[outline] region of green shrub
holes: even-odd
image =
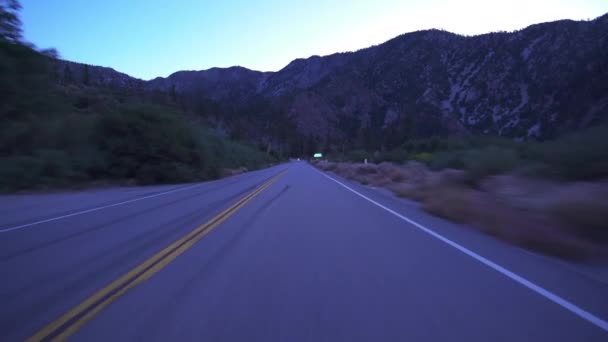
[[[165,114],[154,108],[132,108],[123,113],[106,115],[99,119],[97,132],[99,149],[104,153],[110,167],[109,176],[113,178],[133,178],[143,183],[188,181],[207,178],[219,174],[220,166],[205,148],[197,137],[194,129],[182,122],[176,114]],[[200,174],[193,171],[201,170]]]
[[[414,155],[412,159],[418,161],[425,163],[429,163],[433,158],[433,156],[431,153],[423,152],[424,153],[419,153],[415,155]]]
[[[452,137],[445,139],[432,138],[428,140],[416,140],[405,142],[401,149],[381,153],[373,160],[378,163],[385,161],[395,161],[391,154],[403,153],[402,157],[409,152],[417,152],[411,158],[428,164],[431,169],[438,170],[447,168],[462,169],[467,171],[471,180],[476,181],[486,176],[516,170],[519,174],[536,177],[548,177],[569,180],[589,180],[600,179],[608,177],[608,138],[608,126],[599,126],[563,136],[555,140],[542,142],[517,142],[507,138],[484,136]]]
[[[230,141],[196,123],[190,122],[183,113],[177,112],[176,108],[162,105],[162,101],[154,101],[144,94],[131,93],[115,88],[86,85],[64,76],[61,64],[20,43],[10,43],[0,39],[0,146],[0,189],[10,191],[43,187],[64,186],[95,180],[135,180],[140,183],[179,182],[220,177],[220,169],[225,167],[255,169],[267,165],[270,161],[282,158],[280,152],[272,151],[270,156],[251,145]]]
[[[409,153],[404,149],[394,149],[396,150],[387,151],[378,153],[372,160],[376,163],[387,162],[391,162],[401,164],[408,160]]]
[[[342,161],[351,162],[356,162],[360,163],[364,161],[364,159],[366,159],[371,160],[370,155],[371,154],[367,152],[362,150],[354,150],[344,154],[343,159]]]
[[[465,169],[465,162],[464,153],[457,151],[443,151],[435,153],[429,163],[430,168],[434,170],[439,170],[448,168],[455,169]]]
[[[492,146],[490,146],[482,149],[466,151],[464,155],[465,170],[471,181],[475,182],[489,175],[493,175],[507,172],[512,170],[519,164],[519,158],[516,152],[511,149]]]
[[[556,174],[550,166],[545,163],[532,160],[522,160],[522,163],[516,168],[514,173],[521,176],[535,178],[539,178],[555,176]]]
[[[22,123],[14,121],[1,129],[10,134],[2,135],[3,148],[0,152],[3,156],[0,160],[0,189],[7,191],[45,187],[61,187],[98,179],[117,180],[131,179],[141,184],[172,183],[217,178],[223,168],[237,168],[243,166],[250,170],[261,168],[271,160],[266,154],[249,145],[229,141],[208,130],[189,124],[178,114],[167,112],[162,107],[138,106],[129,106],[104,115],[76,114],[49,117]]]
[[[40,173],[42,177],[52,179],[68,179],[73,177],[74,173],[70,156],[65,151],[51,150],[40,150],[36,152],[36,156],[40,163]]]
[[[52,150],[47,149],[36,151],[33,155],[2,158],[0,162],[0,188],[4,191],[10,191],[34,188],[59,186],[63,186],[72,182],[76,182],[88,179],[86,172],[75,167],[73,159],[69,154],[64,151]]]
[[[229,141],[221,141],[216,138],[214,140],[213,148],[218,148],[220,153],[216,157],[223,168],[235,168],[243,166],[250,170],[258,169],[264,166],[270,162],[270,160],[266,153],[251,145]],[[208,134],[206,139],[210,139]]]
[[[41,181],[41,171],[43,167],[42,162],[37,158],[30,156],[17,156],[0,159],[0,188],[4,191],[12,191],[32,187],[32,185],[39,185]]]
[[[548,166],[545,170],[551,176],[572,180],[589,180],[603,178],[608,176],[608,138],[608,126],[602,126],[593,128],[583,131],[567,135],[557,140],[531,144],[526,152],[530,159],[544,163]]]

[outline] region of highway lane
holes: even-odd
[[[0,304],[0,327],[1,335],[12,340],[21,339],[78,303],[95,291],[143,261],[150,256],[226,207],[237,198],[277,173],[284,167],[277,167],[213,182],[174,187],[150,187],[94,191],[90,194],[75,193],[32,196],[8,196],[0,200],[2,209],[13,208],[23,217],[16,221],[14,215],[2,217],[1,229],[17,227],[28,221],[37,222],[98,208],[114,203],[144,199],[57,220],[0,233]],[[28,206],[30,201],[36,206]]]
[[[225,209],[284,169],[288,171],[234,212],[228,218],[151,277],[130,289],[86,322],[72,337],[76,341],[130,340],[293,341],[459,340],[488,341],[606,341],[608,333],[596,324],[527,287],[394,215],[403,215],[507,269],[535,285],[603,321],[608,317],[608,290],[607,285],[577,274],[548,259],[508,246],[476,232],[424,214],[413,204],[359,185],[339,180],[367,198],[357,195],[300,161],[261,171],[195,186],[174,192],[0,234],[0,263],[1,289],[0,329],[4,340],[20,340],[32,334],[109,283]],[[13,196],[9,202],[22,210],[22,216],[15,214],[0,227],[18,226],[97,207],[174,190],[175,188],[152,188],[106,191],[104,196],[90,196],[91,203],[82,200],[83,194],[51,195],[51,203],[36,196],[36,207],[28,207],[28,197],[19,204]],[[70,212],[70,197],[79,199]]]

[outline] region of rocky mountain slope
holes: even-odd
[[[453,133],[475,133],[507,136],[519,139],[546,138],[602,122],[608,118],[608,14],[594,20],[577,22],[568,20],[533,25],[520,31],[493,33],[469,37],[438,30],[419,31],[402,35],[379,45],[353,52],[295,60],[278,72],[259,72],[240,67],[217,68],[201,71],[179,71],[166,78],[157,78],[147,82],[115,76],[94,76],[102,82],[110,80],[151,91],[160,91],[212,104],[217,112],[238,103],[238,111],[246,112],[250,121],[254,123],[257,111],[270,111],[280,114],[293,125],[296,134],[328,146],[337,145],[368,149],[391,148],[408,139]],[[192,106],[194,111],[202,105]]]

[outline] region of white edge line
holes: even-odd
[[[553,293],[505,268],[472,251],[420,224],[375,201],[360,193],[346,185],[311,166],[316,171],[327,178],[362,198],[383,209],[430,235],[458,250],[509,278],[533,291],[589,322],[608,332],[608,322],[602,319]]]
[[[66,218],[84,214],[100,210],[122,205],[135,202],[142,200],[160,196],[168,194],[182,191],[201,186],[203,184],[195,184],[193,185],[179,188],[147,196],[137,198],[112,204],[81,211],[76,212],[69,214],[51,218],[30,223],[12,227],[0,229],[0,233],[4,233],[30,227],[44,223],[60,220]]]

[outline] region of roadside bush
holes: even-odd
[[[394,149],[396,150],[387,151],[378,153],[372,160],[377,163],[386,162],[391,162],[400,164],[403,163],[409,159],[409,153],[404,149]]]
[[[370,153],[367,152],[362,150],[354,150],[344,154],[342,161],[351,162],[355,162],[360,163],[364,161],[365,158],[370,159]]]
[[[89,178],[84,168],[78,168],[74,158],[64,151],[46,149],[35,151],[33,155],[17,156],[4,158],[0,159],[0,189],[3,191],[12,191],[36,187],[46,187],[63,186],[72,182],[76,182],[85,180]]]
[[[448,168],[466,170],[474,183],[485,176],[514,171],[520,175],[567,180],[591,180],[608,178],[608,138],[608,126],[600,126],[565,135],[555,140],[540,142],[518,142],[507,138],[484,136],[451,137],[443,139],[435,138],[423,140],[411,140],[404,143],[401,147],[391,151],[378,152],[374,154],[373,162],[378,163],[388,161],[400,164],[408,160],[414,160],[426,163],[434,171]],[[356,161],[361,162],[364,157],[360,154]]]
[[[109,167],[109,177],[114,178],[133,178],[143,183],[188,181],[207,178],[219,174],[220,165],[214,159],[197,138],[193,129],[173,115],[161,113],[154,108],[132,108],[123,113],[106,115],[100,118],[98,124],[98,145],[101,152],[105,154]],[[201,170],[199,174],[194,169]],[[177,172],[178,167],[181,172]]]
[[[219,159],[219,164],[226,168],[235,168],[243,166],[250,170],[255,170],[263,167],[270,162],[269,158],[266,153],[252,146],[242,143],[238,143],[224,140],[215,145],[219,147],[222,155],[215,157]]]
[[[466,164],[465,162],[464,153],[457,151],[443,151],[441,152],[435,153],[429,163],[429,167],[434,170],[440,170],[448,168],[457,169],[464,169]]]
[[[605,197],[600,198],[588,199],[568,199],[558,202],[552,209],[553,214],[567,224],[572,227],[574,233],[582,237],[597,241],[608,241],[608,227],[606,224],[608,221],[608,204],[602,201]]]
[[[521,164],[519,156],[515,150],[503,147],[489,146],[478,149],[472,149],[461,151],[447,151],[439,152],[432,156],[428,163],[431,169],[436,170],[449,169],[462,169],[466,171],[470,181],[475,182],[487,176],[508,172],[516,168]]]
[[[417,161],[425,163],[429,163],[433,158],[433,155],[430,153],[422,152],[424,153],[419,153],[415,155],[414,155],[412,159]]]
[[[40,172],[43,177],[51,179],[56,179],[60,178],[65,179],[71,179],[74,175],[74,171],[72,165],[72,161],[69,155],[65,151],[53,150],[39,150],[35,155],[40,162]]]
[[[378,165],[378,168],[380,172],[390,179],[391,182],[401,182],[407,179],[406,175],[401,166],[391,163],[387,163],[385,162]]]
[[[363,164],[365,165],[361,165],[356,168],[356,173],[360,175],[376,174],[378,172],[377,167],[373,164]]]
[[[228,140],[186,119],[185,115],[166,102],[150,100],[143,94],[114,87],[88,85],[62,74],[61,63],[39,53],[25,44],[8,42],[0,39],[0,146],[0,190],[5,191],[78,185],[91,181],[106,180],[148,183],[191,181],[219,177],[222,169],[226,167],[256,169],[274,160],[265,153],[249,145]],[[273,158],[282,158],[278,153]]]
[[[527,153],[531,159],[539,161],[549,166],[541,171],[543,173],[548,173],[552,176],[569,180],[588,180],[608,177],[608,138],[608,126],[602,126],[593,128],[583,131],[567,135],[557,140],[531,144],[529,145]]]
[[[32,156],[17,156],[0,159],[0,188],[4,191],[12,191],[28,187],[32,184],[39,184],[40,182],[41,171],[43,166],[40,160]]]
[[[482,149],[467,151],[464,155],[464,159],[465,169],[470,180],[474,183],[487,176],[503,173],[513,170],[519,164],[519,158],[516,152],[511,149],[492,146],[490,146]]]
[[[333,171],[337,168],[337,164],[333,163],[328,163],[324,165],[323,164],[322,168],[327,171]]]
[[[470,221],[475,212],[475,206],[472,202],[472,198],[471,191],[467,189],[449,186],[440,187],[434,188],[433,196],[425,196],[423,199],[423,209],[434,215],[448,219],[458,223],[464,223]]]

